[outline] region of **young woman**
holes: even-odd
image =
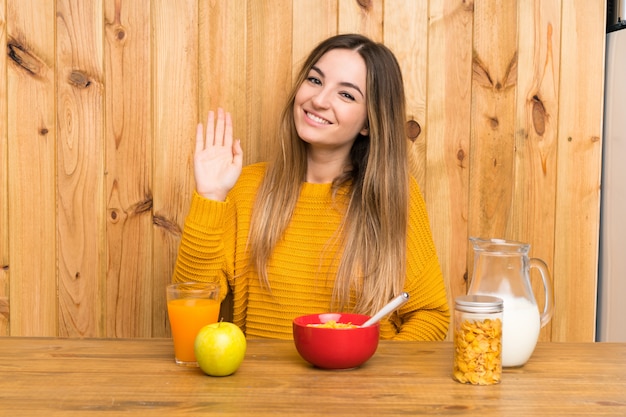
[[[305,62],[283,112],[278,131],[279,151],[270,163],[259,163],[242,168],[242,150],[239,141],[233,140],[231,115],[220,109],[209,113],[206,128],[198,124],[194,165],[196,187],[186,221],[173,277],[174,281],[215,281],[220,283],[222,298],[229,290],[233,293],[234,321],[251,337],[291,338],[293,318],[300,315],[333,311],[373,314],[394,297],[404,291],[410,294],[409,301],[381,322],[381,339],[437,340],[446,337],[449,315],[445,287],[432,238],[424,202],[416,181],[409,176],[406,157],[407,143],[404,127],[406,113],[403,81],[397,60],[388,48],[361,35],[347,34],[330,37],[316,47]]]

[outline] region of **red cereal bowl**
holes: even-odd
[[[324,313],[301,316],[293,319],[293,335],[295,347],[302,358],[314,366],[324,369],[348,369],[360,366],[370,359],[374,354],[378,345],[380,328],[378,323],[368,327],[340,328],[320,327],[318,326],[333,321],[340,324],[362,325],[371,317],[366,315],[343,313]]]

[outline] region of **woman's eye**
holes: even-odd
[[[317,85],[321,85],[321,81],[318,78],[311,76],[307,78],[308,81],[312,83]]]
[[[343,92],[345,93],[340,93],[341,96],[351,101],[355,101],[355,97],[353,95]]]

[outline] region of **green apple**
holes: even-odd
[[[238,326],[229,322],[219,322],[204,326],[199,332],[195,338],[194,349],[196,359],[202,371],[208,375],[213,376],[225,376],[233,374],[239,367],[243,360],[245,355],[247,345],[245,336]]]

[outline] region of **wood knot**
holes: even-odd
[[[450,406],[445,406],[445,409],[448,410],[461,411],[468,410],[469,408],[468,406],[462,405],[448,405]]]
[[[50,131],[46,128],[42,128],[39,130],[39,134],[42,136],[46,136],[49,132]]]
[[[600,406],[619,407],[621,407],[625,405],[626,404],[622,402],[612,401],[597,401],[596,404]]]
[[[10,306],[9,299],[6,297],[0,297],[0,315],[4,317],[7,322],[11,321],[10,320]]]
[[[462,2],[461,6],[463,10],[472,12],[473,10],[474,12],[474,1],[472,0],[462,0]]]
[[[457,152],[457,159],[462,163],[465,158],[465,153],[463,149],[459,149]]]
[[[532,99],[532,119],[534,128],[537,135],[541,136],[545,133],[546,119],[547,116],[545,108],[542,102],[536,94]]]
[[[473,75],[472,80],[482,87],[489,88],[493,88],[494,84],[486,64],[482,62],[476,51],[473,51],[472,69]]]
[[[179,236],[182,234],[182,231],[178,224],[175,222],[166,218],[166,217],[159,215],[153,215],[153,223],[154,225],[163,229],[174,235]]]
[[[26,50],[23,46],[18,44],[14,41],[10,40],[7,44],[7,54],[10,59],[29,73],[35,75],[42,75],[44,66],[41,61]]]
[[[115,32],[115,36],[118,41],[124,41],[124,40],[126,37],[126,32],[124,28],[118,27]]]
[[[91,81],[89,79],[86,75],[79,71],[72,71],[69,76],[67,81],[71,84],[80,88],[86,88],[90,86],[91,85]]]
[[[406,124],[406,133],[409,139],[414,143],[417,138],[421,132],[421,127],[417,121],[413,120],[409,120]]]
[[[358,5],[362,8],[367,9],[369,9],[371,5],[371,0],[357,0]]]
[[[153,206],[153,199],[151,194],[147,194],[149,195],[146,195],[144,200],[137,202],[134,206],[132,212],[137,215],[151,211]]]

